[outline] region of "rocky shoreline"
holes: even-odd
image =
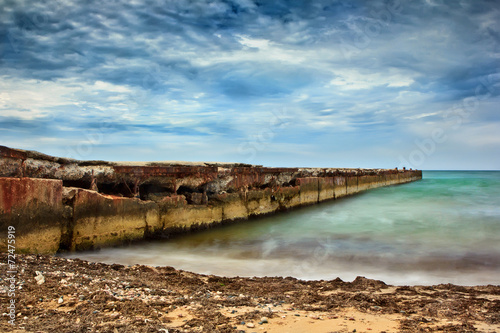
[[[476,332],[500,332],[500,286],[483,286],[467,287],[450,285],[394,287],[383,282],[359,277],[351,283],[339,279],[328,281],[303,281],[288,277],[244,278],[231,278],[196,274],[168,267],[110,265],[44,255],[19,255],[15,257],[16,270],[11,281],[8,274],[2,276],[2,319],[0,331],[5,332],[261,332]],[[2,254],[0,262],[4,273],[9,271],[7,254]],[[15,321],[11,326],[8,305],[14,303]],[[15,285],[15,297],[9,297],[9,286],[12,281]]]

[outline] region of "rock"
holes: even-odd
[[[260,320],[261,323],[268,323],[268,318],[266,317],[262,317]]]
[[[58,299],[58,303],[61,304],[64,302],[63,296],[62,296]]]
[[[35,280],[39,286],[45,282],[45,278],[42,274],[42,273],[38,271],[34,272],[36,273]]]
[[[252,323],[248,323],[247,322],[246,327],[250,328],[254,328],[255,326],[256,325]]]
[[[120,317],[120,313],[113,313],[109,315],[110,319],[118,319]]]

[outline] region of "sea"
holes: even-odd
[[[345,281],[353,281],[358,275],[396,285],[433,285],[443,283],[472,286],[489,284],[500,285],[500,171],[424,171],[422,180],[410,183],[374,189],[351,196],[260,218],[251,219],[171,239],[144,242],[122,247],[67,254],[67,258],[79,258],[91,261],[129,265],[142,264],[157,266],[169,266],[198,273],[228,276],[260,277],[267,276],[289,276],[307,280],[330,280],[338,277]]]

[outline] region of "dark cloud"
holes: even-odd
[[[150,141],[148,134],[189,137],[224,142],[228,137],[251,140],[269,125],[262,126],[263,121],[273,117],[271,110],[290,109],[287,131],[274,131],[271,139],[262,146],[271,149],[297,143],[314,146],[315,151],[335,151],[335,147],[324,142],[349,134],[349,147],[387,140],[387,133],[394,137],[422,135],[429,122],[438,127],[445,123],[441,114],[456,104],[475,96],[479,86],[484,98],[477,104],[477,126],[489,122],[499,126],[498,113],[488,106],[499,94],[498,83],[500,44],[500,7],[497,1],[397,0],[358,1],[326,0],[311,1],[291,0],[231,0],[108,1],[0,1],[0,73],[3,83],[0,101],[2,133],[25,133],[31,130],[33,137],[77,138],[71,128],[77,133],[97,130],[104,120],[113,124],[105,133],[112,135],[134,132],[137,138],[134,145]],[[59,127],[49,123],[47,114],[60,120]],[[402,147],[394,147],[392,159]]]

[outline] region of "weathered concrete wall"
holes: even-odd
[[[183,195],[173,195],[175,196],[165,198],[158,203],[160,210],[160,220],[163,230],[172,230],[188,228],[202,224],[215,224],[223,221],[223,214],[222,207],[215,207],[212,205],[189,205]]]
[[[239,164],[217,163],[182,163],[176,162],[148,163],[134,166],[129,163],[113,163],[98,161],[79,161],[56,158],[34,152],[16,150],[0,146],[0,222],[5,233],[8,225],[15,225],[18,238],[17,248],[22,251],[51,253],[64,250],[72,251],[110,246],[150,237],[158,237],[182,230],[189,230],[270,213],[338,198],[372,188],[408,182],[421,179],[421,172],[416,170],[348,169],[318,168],[269,168]],[[5,234],[1,233],[3,247],[6,243]]]
[[[72,205],[73,209],[72,224],[68,231],[69,232],[68,239],[72,240],[66,246],[71,250],[77,250],[121,244],[131,240],[140,239],[144,238],[148,233],[155,233],[162,230],[158,205],[153,202],[127,198],[102,195],[94,191],[82,189],[73,189],[74,193],[69,194],[66,198],[73,201]]]
[[[16,241],[15,245],[16,251],[36,253],[55,253],[59,248],[63,227],[66,225],[62,197],[62,180],[19,178],[0,178],[0,233],[1,237],[0,246],[3,252],[7,247],[6,233],[9,226],[13,226],[15,230]]]
[[[275,195],[277,201],[281,209],[288,209],[293,207],[300,206],[300,188],[298,185],[293,187],[279,188],[274,195]]]
[[[334,199],[335,197],[335,188],[334,177],[325,177],[323,178],[319,178],[319,201],[329,200],[330,199]]]

